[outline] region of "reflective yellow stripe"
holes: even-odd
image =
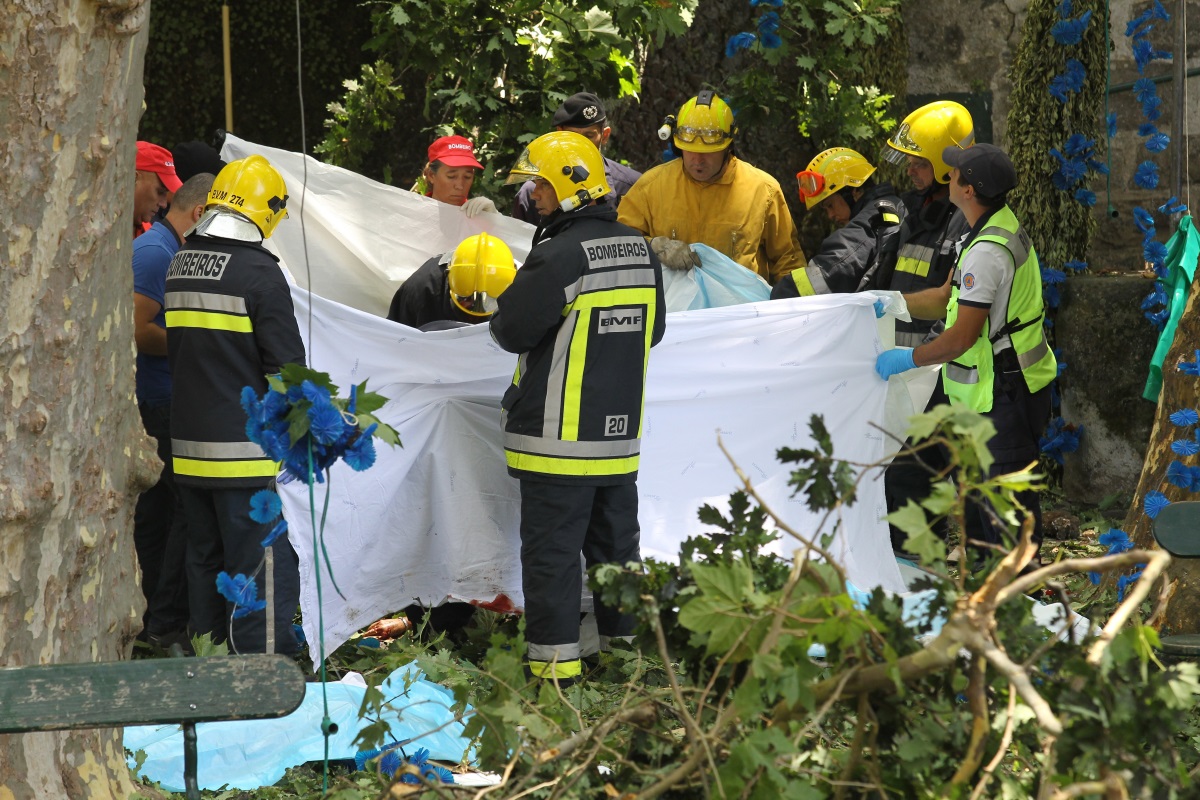
[[[790,273],[800,296],[812,296],[816,294],[816,290],[813,286],[805,268],[799,268]]]
[[[167,327],[184,327],[249,333],[254,331],[249,317],[245,316],[200,311],[184,310],[166,311],[165,317]]]
[[[280,464],[267,459],[217,461],[210,461],[173,457],[174,470],[176,474],[198,477],[220,478],[273,477],[278,474]]]
[[[505,450],[507,466],[514,469],[550,474],[578,476],[622,475],[637,471],[639,462],[639,456],[618,458],[576,459],[522,453]]]
[[[565,441],[577,441],[581,406],[583,377],[589,338],[589,328],[592,315],[590,308],[582,308],[576,318],[576,322],[569,349],[568,366],[563,395],[561,439]]]
[[[881,217],[883,221],[893,224],[899,224],[900,220],[896,214],[888,213],[882,213]]]
[[[563,679],[579,677],[582,672],[580,659],[566,661],[554,662],[528,661],[528,666],[534,677],[541,679],[551,679],[556,678]]]
[[[928,276],[930,266],[930,262],[904,256],[898,258],[895,271],[902,272],[911,273],[923,278]]]

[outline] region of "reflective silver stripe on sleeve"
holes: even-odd
[[[946,378],[960,384],[977,384],[979,381],[979,373],[977,368],[971,368],[965,367],[954,362],[949,362],[944,365]]]
[[[655,286],[655,274],[652,268],[639,269],[613,270],[583,276],[577,283],[580,293],[622,288]]]
[[[259,459],[267,457],[260,446],[251,442],[202,442],[172,439],[171,443],[173,456],[197,459]]]
[[[504,437],[504,445],[506,449],[532,454],[559,457],[600,458],[620,458],[640,455],[640,439],[635,439],[604,441],[576,441],[564,442],[555,438],[542,438],[505,432]]]
[[[244,298],[222,294],[194,292],[167,292],[165,296],[166,307],[173,310],[182,309],[191,309],[239,314],[243,315],[248,314]]]
[[[568,311],[556,335],[552,354],[552,358],[548,375],[543,418],[543,436],[557,439],[562,424],[563,402],[563,391],[565,383],[568,357],[572,342],[579,312],[573,309]]]
[[[1042,338],[1038,345],[1027,352],[1018,354],[1018,362],[1022,369],[1028,369],[1040,361],[1049,352],[1049,347],[1043,332]]]
[[[816,266],[810,265],[805,267],[805,273],[816,294],[828,294],[832,293],[828,285],[820,268]]]
[[[531,661],[546,662],[562,662],[578,660],[581,656],[580,644],[576,643],[553,645],[543,645],[530,642],[527,646],[527,659]]]

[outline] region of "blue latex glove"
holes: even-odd
[[[893,375],[905,372],[916,367],[913,356],[913,348],[895,348],[882,352],[877,358],[875,370],[882,380],[887,380]]]
[[[874,307],[875,315],[877,319],[883,317],[885,313],[885,307],[883,299],[877,299],[874,303]]]

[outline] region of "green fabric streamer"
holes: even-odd
[[[1157,343],[1150,365],[1148,378],[1142,397],[1152,402],[1157,402],[1162,386],[1162,366],[1172,345],[1176,330],[1186,304],[1188,291],[1196,273],[1197,261],[1200,256],[1200,236],[1195,229],[1191,215],[1185,215],[1180,220],[1176,231],[1167,244],[1168,251],[1165,265],[1168,270],[1167,285],[1172,288],[1169,300],[1169,317]]]

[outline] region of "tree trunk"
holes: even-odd
[[[1196,408],[1200,397],[1200,378],[1178,371],[1178,363],[1195,360],[1197,348],[1200,344],[1200,310],[1197,306],[1197,285],[1193,283],[1171,347],[1164,362],[1162,388],[1145,461],[1131,507],[1124,522],[1125,530],[1139,547],[1156,548],[1151,527],[1152,521],[1143,510],[1143,501],[1149,491],[1161,491],[1171,502],[1195,499],[1194,493],[1167,483],[1166,476],[1168,466],[1177,459],[1191,466],[1197,459],[1179,456],[1170,449],[1173,441],[1192,437],[1192,428],[1178,428],[1168,419],[1171,414],[1182,408]],[[1168,569],[1168,574],[1178,585],[1168,608],[1166,627],[1173,633],[1200,633],[1200,560],[1175,560]]]
[[[154,481],[160,467],[135,407],[132,319],[131,233],[136,127],[142,104],[142,77],[149,3],[142,0],[7,0],[0,11],[0,289],[0,402],[4,407],[0,457],[0,666],[119,660],[128,656],[144,610],[131,531],[135,495]],[[133,792],[118,730],[0,736],[0,798],[126,798]]]

